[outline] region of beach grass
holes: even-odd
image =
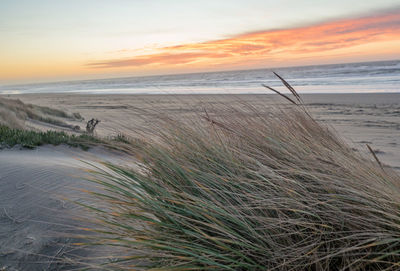
[[[71,135],[61,131],[51,131],[51,130],[44,132],[28,130],[10,128],[4,125],[0,125],[0,147],[4,148],[5,147],[9,148],[18,145],[24,148],[28,148],[32,149],[38,146],[49,144],[53,145],[57,145],[64,144],[74,147],[79,147],[84,150],[88,150],[90,145],[97,144],[101,143],[101,140],[93,136],[85,134],[77,135]]]
[[[82,121],[83,117],[78,113],[74,113],[70,114],[64,111],[57,109],[41,106],[23,103],[22,101],[14,99],[7,99],[0,96],[0,125],[4,125],[13,128],[25,129],[24,122],[29,119],[37,121],[62,127],[67,128],[73,129],[75,126],[69,124],[64,120],[69,120]]]
[[[96,226],[88,230],[97,233],[87,244],[121,247],[125,253],[110,256],[107,262],[98,268],[122,270],[141,269],[158,270],[400,270],[400,177],[392,170],[361,154],[350,147],[329,128],[317,123],[302,104],[301,99],[294,94],[290,98],[292,106],[272,108],[266,114],[246,104],[242,109],[226,107],[230,114],[215,114],[208,109],[196,120],[173,119],[161,115],[150,136],[119,142],[119,146],[136,161],[130,168],[104,163],[107,169],[96,168],[91,181],[100,185],[104,192],[92,192],[94,204],[85,204],[93,213]]]

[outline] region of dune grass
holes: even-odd
[[[21,129],[25,128],[24,122],[28,119],[34,120],[58,126],[68,128],[73,128],[75,127],[65,122],[66,119],[71,120],[76,120],[80,121],[84,118],[78,113],[70,114],[61,110],[52,108],[29,104],[23,103],[22,101],[13,99],[8,99],[0,97],[0,125],[4,125],[13,128],[17,128]]]
[[[114,136],[100,137],[89,134],[78,134],[80,135],[71,134],[61,131],[48,130],[44,132],[40,131],[10,128],[10,127],[0,124],[0,149],[5,148],[11,148],[15,146],[19,146],[23,148],[33,149],[36,147],[44,145],[52,145],[56,146],[61,144],[65,144],[72,147],[78,147],[86,151],[91,147],[96,146],[101,146],[118,151],[126,152],[117,145],[122,144],[132,144],[134,140],[121,133]]]
[[[70,114],[61,110],[47,107],[23,103],[22,101],[13,99],[8,99],[0,97],[0,148],[11,147],[18,145],[25,148],[34,148],[41,145],[51,144],[53,145],[66,144],[70,146],[77,147],[87,150],[90,145],[103,143],[103,140],[87,134],[75,135],[68,134],[64,132],[50,130],[43,132],[31,130],[27,130],[25,123],[28,119],[69,129],[76,131],[78,126],[72,125],[65,122],[66,119],[71,120],[80,121],[84,118],[78,113]]]
[[[183,121],[160,116],[158,128],[150,136],[124,143],[121,147],[138,162],[130,168],[107,164],[105,170],[97,168],[91,180],[103,187],[103,193],[93,192],[96,202],[88,207],[94,212],[97,227],[89,230],[98,234],[88,244],[124,247],[126,254],[111,255],[109,261],[98,268],[122,270],[387,270],[400,270],[400,177],[395,172],[356,152],[328,128],[321,125],[302,107],[300,97],[293,96],[293,107],[272,109],[266,114],[247,105],[246,109],[234,109],[234,114],[219,115],[207,110],[200,120]]]
[[[57,145],[64,144],[74,147],[79,147],[84,150],[88,150],[90,145],[103,142],[101,140],[90,135],[83,134],[78,136],[74,135],[70,135],[64,132],[54,131],[50,131],[42,132],[27,130],[10,128],[4,125],[0,125],[0,148],[8,147],[6,148],[13,147],[18,145],[24,148],[28,148],[32,149],[38,146],[49,144],[53,145]]]

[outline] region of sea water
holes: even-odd
[[[232,71],[212,72],[170,75],[151,76],[72,81],[17,85],[0,85],[0,93],[62,93],[125,94],[195,94],[218,93],[267,93],[266,89],[261,84],[277,87],[280,91],[285,91],[280,81],[273,73],[275,71],[290,83],[301,93],[351,93],[400,92],[400,60],[353,63],[309,66]]]

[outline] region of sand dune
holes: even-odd
[[[88,153],[62,146],[57,147],[43,147],[33,150],[1,150],[0,155],[0,267],[7,270],[54,270],[73,267],[64,262],[66,257],[92,257],[100,252],[89,251],[71,245],[72,242],[77,242],[71,237],[78,233],[77,226],[81,227],[88,223],[78,220],[82,216],[87,217],[85,209],[72,202],[77,200],[82,202],[87,195],[79,190],[89,187],[93,189],[92,185],[82,179],[87,176],[83,169],[90,167],[78,159],[91,161],[99,159],[120,163],[120,157],[114,159],[112,154],[106,154],[102,149],[95,149]]]

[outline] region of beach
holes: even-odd
[[[0,193],[0,205],[1,209],[0,222],[0,269],[11,270],[69,270],[78,266],[82,257],[87,257],[82,261],[87,264],[96,262],[95,258],[103,255],[108,252],[102,248],[94,250],[87,249],[83,246],[74,246],[73,243],[82,242],[77,235],[88,234],[80,229],[90,226],[90,213],[76,202],[87,203],[88,195],[85,190],[96,191],[95,185],[85,180],[90,177],[86,170],[93,169],[92,165],[100,166],[97,161],[105,161],[122,164],[124,157],[97,147],[88,152],[65,146],[44,146],[33,150],[8,149],[0,151],[0,180],[1,184]],[[72,257],[74,261],[67,261]]]
[[[146,115],[157,114],[171,115],[179,118],[204,114],[203,108],[211,107],[218,108],[219,105],[226,104],[236,105],[240,107],[244,104],[251,104],[264,111],[268,111],[269,106],[287,103],[283,98],[276,95],[247,94],[235,95],[180,95],[176,94],[166,95],[114,95],[106,94],[102,95],[90,94],[27,94],[23,95],[10,95],[10,97],[34,104],[53,107],[71,112],[79,112],[87,120],[94,118],[101,120],[96,131],[99,136],[111,136],[120,133],[131,133],[143,126],[151,127],[151,118],[145,118]],[[302,96],[308,108],[318,121],[331,127],[344,137],[349,144],[362,151],[367,151],[366,144],[370,145],[375,151],[380,160],[396,169],[400,169],[400,93],[374,93],[366,94],[306,94]],[[85,123],[74,123],[84,130]]]

